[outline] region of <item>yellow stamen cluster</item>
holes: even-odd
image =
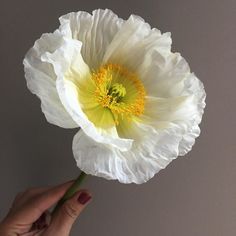
[[[130,71],[124,67],[120,65],[116,64],[107,64],[100,67],[97,72],[92,73],[92,78],[95,83],[96,88],[94,93],[96,101],[103,107],[110,109],[114,117],[115,123],[117,126],[119,123],[119,118],[123,119],[125,118],[130,119],[134,116],[138,116],[144,113],[145,96],[145,90],[143,85],[136,74]]]

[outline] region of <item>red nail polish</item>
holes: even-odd
[[[78,202],[83,205],[87,203],[91,198],[91,196],[87,193],[86,192],[82,192],[79,196],[78,198]]]

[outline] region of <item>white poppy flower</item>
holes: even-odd
[[[192,147],[196,138],[200,132],[199,126],[205,105],[205,93],[203,85],[190,70],[189,66],[180,54],[171,52],[171,40],[170,33],[161,34],[158,29],[152,28],[140,17],[132,15],[126,21],[119,18],[111,10],[95,10],[91,15],[86,12],[71,13],[60,17],[60,27],[53,33],[44,34],[37,40],[24,59],[25,73],[28,88],[41,99],[41,108],[48,122],[64,128],[81,127],[73,141],[73,151],[78,167],[86,173],[110,179],[117,179],[123,183],[143,183],[150,179],[160,170],[164,168],[174,159],[187,153]]]

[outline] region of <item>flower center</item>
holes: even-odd
[[[144,111],[145,97],[145,91],[144,87],[142,83],[136,74],[130,71],[126,68],[120,65],[116,64],[107,64],[100,67],[97,71],[92,74],[92,79],[95,83],[95,87],[94,97],[96,102],[105,109],[109,109],[113,116],[116,126],[122,119],[126,119],[130,120],[141,115]]]
[[[108,95],[112,96],[113,100],[119,101],[117,100],[119,100],[126,95],[126,91],[125,87],[122,84],[116,83],[114,84],[113,84],[109,90]]]

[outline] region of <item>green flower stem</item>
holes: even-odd
[[[86,173],[82,172],[81,172],[77,179],[75,181],[69,189],[68,189],[64,195],[57,204],[54,209],[52,213],[52,215],[55,214],[56,211],[60,208],[63,203],[74,195],[79,189],[82,183],[87,175]]]

